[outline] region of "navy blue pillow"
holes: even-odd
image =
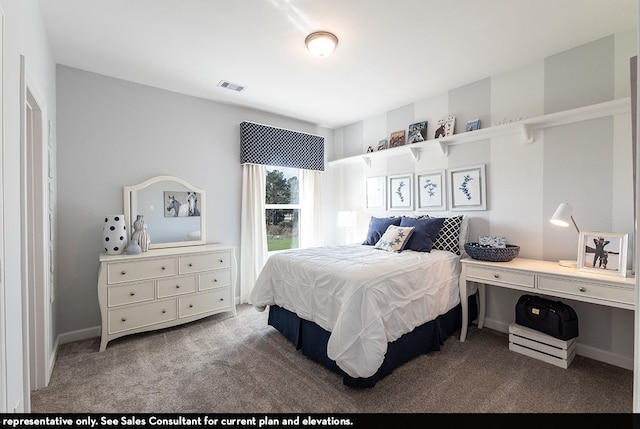
[[[372,217],[370,221],[367,236],[365,240],[362,244],[365,245],[375,245],[380,239],[390,225],[400,226],[401,218],[399,217],[392,217],[380,218]]]
[[[431,252],[433,245],[433,243],[444,223],[445,218],[436,218],[420,219],[408,217],[402,217],[400,225],[402,227],[414,227],[414,231],[405,247],[405,250],[412,250],[422,252]]]

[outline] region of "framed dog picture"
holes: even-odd
[[[579,270],[594,272],[600,274],[612,275],[626,277],[627,275],[627,258],[628,234],[586,231],[588,232],[580,232],[578,250],[578,262],[577,266]]]
[[[452,135],[454,134],[455,120],[455,116],[450,116],[445,118],[438,120],[436,129],[434,135],[435,139]]]

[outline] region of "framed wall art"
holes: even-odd
[[[405,144],[406,138],[406,131],[404,130],[399,130],[401,131],[396,131],[391,133],[388,145],[388,148],[392,148],[402,146]]]
[[[425,211],[433,211],[446,210],[446,183],[444,170],[426,172],[416,174],[416,210]]]
[[[409,125],[408,132],[408,142],[409,144],[413,143],[420,142],[427,140],[427,126],[428,122],[425,121],[414,123]]]
[[[199,193],[194,192],[172,191],[163,191],[164,196],[165,206],[164,217],[183,217],[200,216],[199,202],[201,199]]]
[[[387,145],[388,143],[387,139],[384,139],[379,141],[377,147],[377,151],[379,151],[387,149]]]
[[[365,206],[367,210],[386,210],[386,176],[378,176],[376,177],[370,177],[366,179],[366,187],[365,191],[366,195],[366,202]]]
[[[470,131],[474,131],[479,129],[480,127],[480,119],[473,119],[475,120],[468,121],[466,125],[465,131],[469,132]]]
[[[389,176],[388,180],[389,210],[413,210],[412,191],[412,180],[413,182],[412,174]]]
[[[578,269],[582,271],[589,271],[601,274],[611,275],[627,277],[627,258],[628,234],[586,231],[588,232],[580,232],[578,248]]]
[[[445,118],[438,120],[436,129],[434,134],[434,138],[446,137],[454,134],[455,122],[455,116],[450,116]]]
[[[486,210],[486,188],[485,165],[480,165],[451,169],[448,170],[451,198],[451,210],[455,211]]]

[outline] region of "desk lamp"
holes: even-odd
[[[573,225],[579,235],[580,231],[572,215],[573,207],[567,203],[561,203],[558,207],[553,215],[550,220],[551,223],[558,226],[567,227],[570,225],[569,220]],[[567,267],[576,268],[577,266],[577,261],[573,260],[559,260],[559,265]]]

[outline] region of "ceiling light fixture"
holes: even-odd
[[[334,50],[338,43],[338,38],[332,33],[325,31],[318,31],[310,34],[305,38],[305,43],[309,51],[314,55],[318,57],[328,57]]]

